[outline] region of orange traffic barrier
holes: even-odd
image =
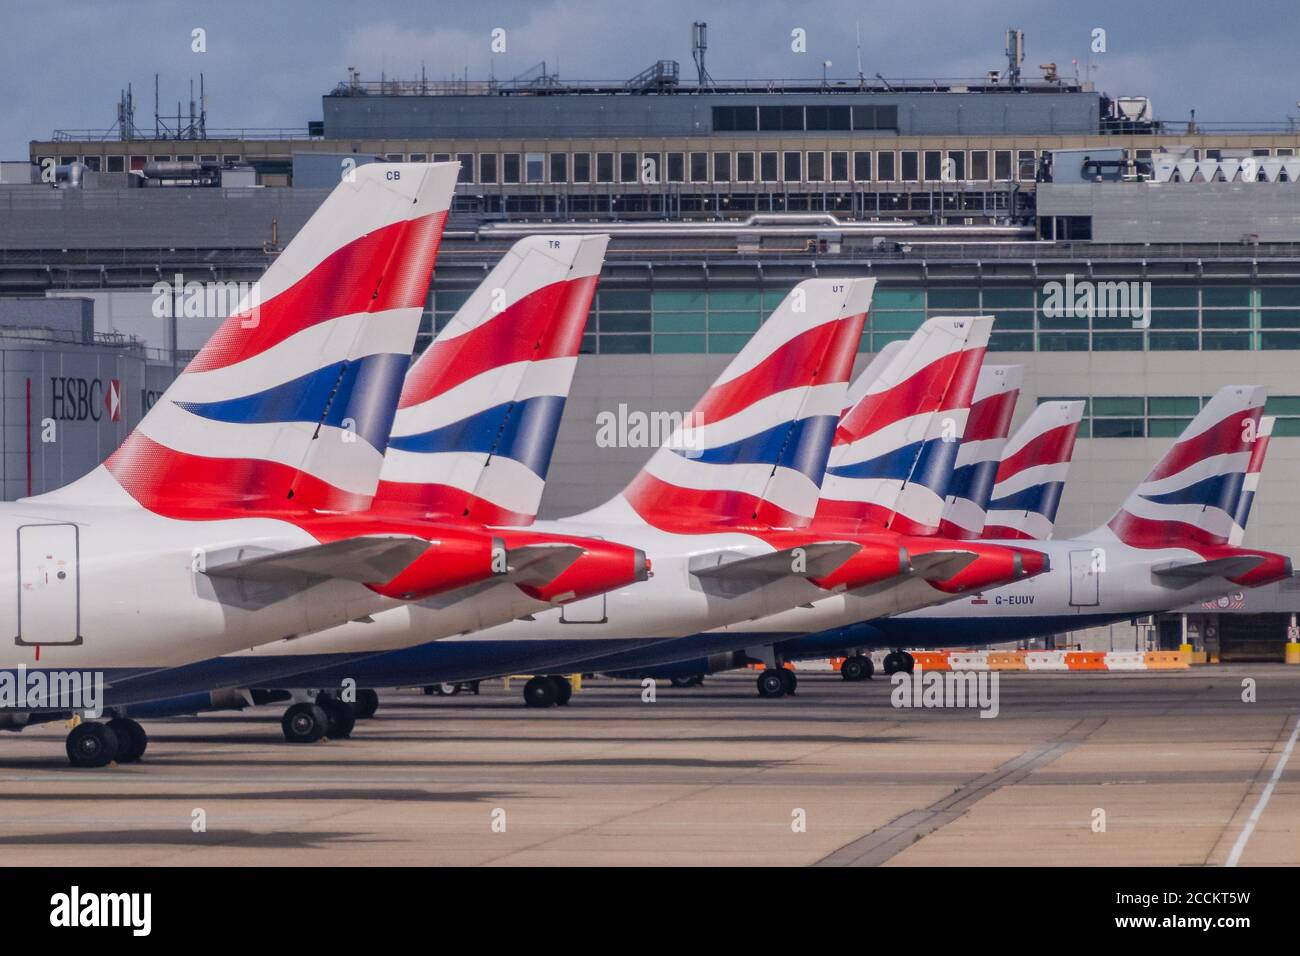
[[[910,651],[916,667],[925,670],[950,670],[949,657],[949,651]]]
[[[987,659],[989,670],[1008,671],[1023,671],[1028,669],[1023,651],[989,651]]]
[[[1145,660],[1148,670],[1188,669],[1189,665],[1186,655],[1181,651],[1157,651],[1145,653]]]
[[[841,669],[841,667],[846,658],[842,657],[835,657],[828,659],[833,671],[838,673]]]
[[[1105,652],[1085,651],[1075,651],[1065,653],[1065,660],[1067,669],[1073,671],[1107,671]]]

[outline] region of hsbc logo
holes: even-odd
[[[101,421],[120,422],[122,412],[122,398],[121,383],[119,379],[102,380],[77,377],[51,377],[50,415],[54,420],[77,422],[92,421],[97,423]]]

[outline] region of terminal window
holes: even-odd
[[[916,182],[919,178],[919,157],[917,151],[901,151],[901,180],[908,182]]]
[[[713,155],[713,161],[714,181],[723,183],[731,181],[731,154],[727,152],[715,152]],[[752,154],[751,156],[751,168],[752,166]]]
[[[853,106],[853,129],[858,130],[892,130],[896,131],[898,127],[897,106],[860,106]]]
[[[489,153],[480,155],[479,163],[480,167],[479,182],[485,184],[495,184],[497,181],[497,155]]]
[[[758,127],[758,109],[754,106],[721,106],[712,108],[713,128],[714,132],[739,132],[756,131]]]
[[[777,152],[773,151],[760,152],[760,179],[764,182],[774,182],[778,180]]]
[[[804,127],[803,106],[772,106],[759,108],[759,128],[763,131],[802,131]]]
[[[503,183],[510,184],[519,183],[521,180],[521,170],[520,155],[517,153],[507,153],[502,155],[502,179]]]
[[[614,182],[614,154],[608,152],[596,153],[596,181],[599,183],[610,183]]]
[[[877,152],[877,167],[876,180],[883,182],[892,182],[896,180],[896,154],[892,151]],[[868,157],[867,163],[871,162]]]
[[[783,158],[783,181],[788,182],[802,182],[802,154],[798,151],[785,151]]]
[[[738,152],[736,155],[736,182],[755,182],[755,161],[753,152]]]
[[[709,178],[708,173],[708,152],[692,152],[690,155],[690,178],[691,182],[707,182]]]
[[[848,151],[833,151],[831,154],[831,180],[837,182],[844,182],[849,179],[848,170]],[[869,163],[868,165],[868,179],[869,177]]]
[[[810,151],[807,155],[807,180],[810,182],[822,182],[826,180],[825,171],[825,153],[820,151]]]
[[[460,164],[460,169],[458,175],[458,182],[463,183],[468,183],[473,181],[474,160],[474,155],[469,153],[460,153],[456,155],[457,160]]]
[[[573,182],[578,183],[589,183],[591,180],[591,153],[575,153],[572,158],[573,160]]]
[[[634,152],[622,152],[619,157],[619,183],[634,183],[639,180],[638,159],[638,154]]]

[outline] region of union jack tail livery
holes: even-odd
[[[985,366],[981,369],[965,430],[958,451],[939,533],[946,537],[968,540],[979,537],[986,520],[986,512],[1018,397],[1023,375],[1023,366]]]
[[[374,163],[357,167],[335,188],[259,281],[256,297],[243,300],[122,445],[98,470],[46,500],[125,500],[120,489],[148,510],[175,517],[235,517],[251,512],[355,511],[367,508],[376,489],[389,431],[414,343],[459,165]]]
[[[926,321],[915,335],[882,364],[874,361],[852,389],[862,397],[840,418],[817,511],[817,524],[865,530],[888,528],[904,534],[924,535],[937,533],[961,435],[965,427],[993,320],[986,317],[962,318],[932,318]],[[859,384],[872,375],[864,391]]]
[[[1123,542],[1137,548],[1187,547],[1197,545],[1225,545],[1229,541],[1253,448],[1259,435],[1266,390],[1262,387],[1227,386],[1213,396],[1139,487],[1128,498],[1106,527]]]
[[[1253,501],[1258,485],[1270,439],[1276,419],[1272,416],[1263,416],[1260,421],[1258,434],[1252,450],[1241,494],[1235,510],[1233,527],[1229,535],[1229,545],[1239,546],[1242,542]]]
[[[639,518],[659,528],[687,531],[726,522],[784,527],[805,527],[814,514],[828,454],[874,288],[875,279],[813,279],[798,284],[729,365],[684,421],[622,493]]]
[[[1085,403],[1081,401],[1052,401],[1039,404],[1007,444],[997,471],[982,536],[986,539],[1018,539],[1045,540],[1051,537],[1057,511],[1071,461]]]
[[[542,236],[526,237],[515,244],[407,373],[382,472],[376,507],[414,511],[435,518],[464,518],[490,525],[530,525],[535,518],[608,240],[608,236]]]

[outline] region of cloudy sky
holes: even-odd
[[[855,27],[860,27],[863,72],[901,78],[975,76],[1002,66],[1002,32],[1011,25],[1026,31],[1026,75],[1039,76],[1038,64],[1055,61],[1063,74],[1091,71],[1099,88],[1114,95],[1148,94],[1160,118],[1183,120],[1194,107],[1201,122],[1281,123],[1300,114],[1300,33],[1294,3],[1271,0],[1236,6],[1204,0],[1155,5],[1119,0],[1058,4],[1035,0],[816,2],[661,0],[495,0],[450,4],[427,0],[326,0],[297,4],[242,0],[196,3],[185,0],[61,0],[57,3],[7,5],[0,27],[0,72],[7,88],[0,102],[0,159],[23,158],[30,139],[48,137],[54,129],[105,129],[113,123],[119,88],[134,84],[138,125],[152,128],[153,73],[159,71],[164,112],[189,97],[189,79],[206,74],[210,127],[302,127],[321,116],[320,97],[356,66],[364,77],[430,75],[510,78],[543,61],[564,79],[624,79],[660,58],[677,59],[690,76],[689,27],[696,18],[709,22],[709,69],[715,78],[820,77],[822,61],[832,60],[832,77],[856,74]],[[494,54],[489,47],[493,28],[505,29],[507,52]],[[1106,53],[1089,54],[1093,29],[1106,30]],[[807,53],[791,52],[791,30],[806,30]],[[192,52],[191,33],[206,30],[207,52]]]

